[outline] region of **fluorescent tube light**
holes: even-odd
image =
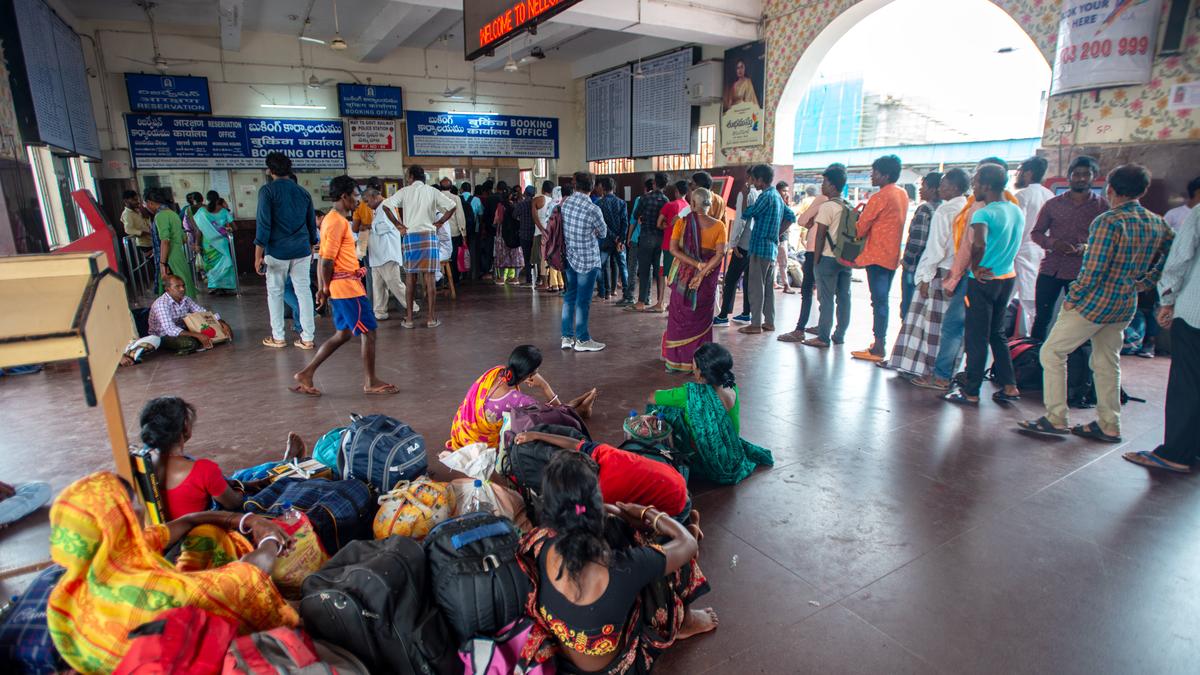
[[[324,105],[300,104],[282,104],[264,103],[259,105],[263,108],[280,109],[293,109],[316,110],[324,110],[328,107]]]

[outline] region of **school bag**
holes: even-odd
[[[233,640],[225,654],[222,675],[278,675],[283,673],[301,675],[370,675],[366,666],[352,655],[332,645],[319,645],[301,629],[279,627],[274,629],[239,637]]]
[[[494,637],[474,636],[460,647],[458,654],[463,666],[463,675],[512,675],[519,666],[521,653],[532,632],[533,622],[529,617],[523,617]],[[521,671],[525,675],[553,675],[557,672],[555,660],[551,659]]]
[[[544,238],[543,244],[545,260],[550,267],[560,272],[566,269],[566,256],[561,207],[554,207],[547,223],[547,233]]]
[[[282,515],[289,505],[307,515],[326,553],[333,555],[353,540],[370,538],[375,503],[369,486],[356,480],[297,479],[287,478],[278,480],[243,503],[244,511],[273,517]]]
[[[509,422],[504,431],[502,448],[510,448],[516,435],[525,431],[535,430],[538,425],[552,425],[571,428],[582,434],[583,438],[591,440],[590,432],[582,419],[573,408],[563,405],[535,404],[515,409],[509,413]]]
[[[335,427],[320,437],[313,446],[312,457],[322,464],[329,467],[335,471],[339,471],[338,462],[338,457],[345,432],[347,427]]]
[[[516,560],[521,539],[511,520],[484,512],[470,512],[450,519],[436,526],[425,539],[424,545],[433,582],[433,597],[460,644],[473,636],[494,636],[522,616],[531,587],[530,581]]]
[[[521,444],[515,444],[509,447],[500,460],[498,468],[501,474],[513,483],[525,504],[527,514],[533,523],[540,522],[542,480],[545,469],[551,459],[561,448],[539,441],[533,441]],[[576,427],[551,424],[540,424],[526,430],[570,437],[582,441],[586,438]]]
[[[444,671],[445,664],[454,658],[453,645],[442,616],[430,602],[428,572],[424,551],[419,543],[406,537],[394,536],[386,539],[353,542],[333,557],[323,569],[305,580],[299,611],[307,630],[315,637],[340,646],[364,662],[371,672],[397,673],[403,675],[432,675]]]
[[[227,650],[238,632],[235,622],[194,606],[183,606],[165,611],[154,620],[140,625],[129,633],[129,646],[124,656],[114,671],[114,675],[211,675],[222,671]]]
[[[470,203],[471,197],[465,196],[460,196],[461,206],[465,220],[465,231],[467,236],[473,237],[477,230],[477,217]]]
[[[414,479],[427,471],[427,463],[424,438],[405,423],[385,415],[375,414],[365,416],[351,415],[352,420],[343,436],[337,464],[343,479],[354,479],[365,482],[381,494],[391,491],[397,483]]]
[[[1022,391],[1031,390],[1041,390],[1043,385],[1043,369],[1040,362],[1040,351],[1041,343],[1033,338],[1020,337],[1010,339],[1007,343],[1014,373],[1016,386]],[[993,369],[989,369],[985,374],[987,379],[995,380]]]
[[[831,201],[842,206],[841,219],[836,238],[832,237],[826,230],[826,238],[836,259],[847,265],[852,264],[861,253],[865,245],[866,239],[858,237],[857,226],[860,212],[841,198],[836,198]]]
[[[6,611],[3,621],[0,625],[0,671],[14,673],[54,673],[70,669],[60,656],[51,637],[46,620],[49,595],[65,571],[61,566],[53,565],[38,574],[27,589],[20,595]]]

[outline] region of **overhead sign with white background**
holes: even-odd
[[[1162,3],[1157,0],[1064,0],[1061,11],[1051,94],[1058,94],[1082,90],[1147,83],[1150,79],[1158,33],[1158,20]]]
[[[559,158],[559,120],[555,118],[464,113],[447,113],[409,110],[405,115],[409,154],[413,156],[452,156],[530,158]]]
[[[394,120],[386,119],[349,119],[347,121],[350,149],[354,151],[395,151],[395,144],[396,124]]]

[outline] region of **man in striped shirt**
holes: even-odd
[[[1091,225],[1079,274],[1069,286],[1058,318],[1041,349],[1040,358],[1043,369],[1043,396],[1047,414],[1039,419],[1020,423],[1022,429],[1039,433],[1062,435],[1071,433],[1094,440],[1113,443],[1120,442],[1120,354],[1124,329],[1135,313],[1138,293],[1151,287],[1160,278],[1174,234],[1162,218],[1144,208],[1138,201],[1150,184],[1150,172],[1140,165],[1128,164],[1116,168],[1108,175],[1107,198],[1111,208],[1096,218]],[[1097,396],[1098,421],[1069,428],[1068,420],[1066,359],[1071,352],[1090,339],[1093,346],[1091,361]]]

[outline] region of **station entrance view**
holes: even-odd
[[[1200,301],[1200,0],[0,0],[0,671],[7,673],[677,674],[804,673],[1198,673],[1200,593]]]

